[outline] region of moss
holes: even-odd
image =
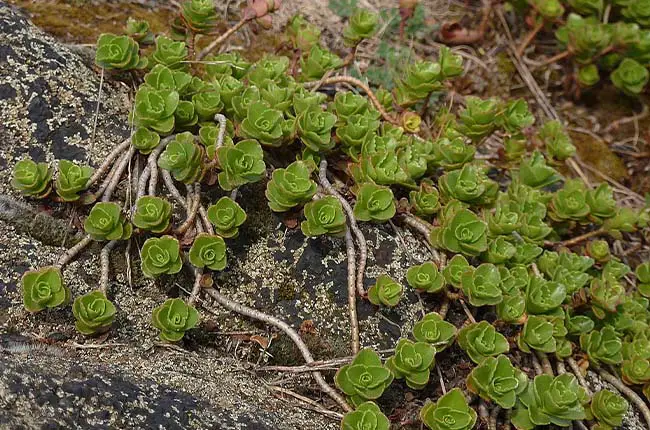
[[[628,178],[627,168],[621,159],[615,154],[611,150],[605,142],[583,133],[570,132],[573,142],[577,149],[577,153],[583,162],[604,173],[616,180],[620,181]],[[595,181],[602,181],[602,178],[591,175]]]

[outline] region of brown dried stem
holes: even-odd
[[[252,16],[244,16],[242,19],[216,39],[211,42],[207,47],[202,50],[196,55],[196,59],[200,60],[209,54],[220,45],[224,42],[237,31],[250,21],[256,17]]]
[[[360,348],[358,320],[356,306],[356,272],[355,270],[356,262],[354,243],[349,227],[345,233],[348,267],[348,305],[351,336],[351,348],[353,354],[357,354]]]
[[[541,363],[542,368],[544,373],[551,376],[555,376],[551,363],[547,354],[541,351],[535,351],[535,352]]]
[[[576,361],[571,357],[565,359],[574,374],[582,386],[582,387],[586,389],[588,394],[591,396],[592,393],[590,387],[583,374],[582,375],[582,370]]]
[[[115,147],[108,156],[106,156],[103,163],[94,172],[87,184],[87,188],[89,188],[101,178],[112,166],[114,161],[119,157],[123,155],[124,151],[129,146],[131,142],[131,138],[128,138]]]
[[[111,240],[103,247],[100,256],[100,260],[101,272],[99,284],[99,290],[106,295],[107,293],[109,281],[110,263],[110,254],[119,241],[115,240]]]
[[[69,262],[80,252],[88,245],[93,241],[90,235],[86,235],[83,239],[73,246],[66,251],[59,259],[55,266],[60,269]]]
[[[123,157],[118,164],[117,168],[114,173],[111,180],[108,185],[102,197],[102,202],[108,202],[112,196],[114,191],[118,185],[122,176],[135,152],[135,147],[130,147],[127,153]]]

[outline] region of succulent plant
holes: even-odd
[[[311,47],[309,54],[300,58],[301,74],[299,78],[303,81],[308,81],[317,80],[321,78],[329,71],[340,67],[343,63],[342,59],[327,49],[326,49],[316,44]]]
[[[144,127],[138,127],[131,137],[131,144],[143,154],[149,154],[152,150],[156,148],[160,142],[160,136],[159,134]]]
[[[159,238],[152,237],[145,241],[140,251],[141,263],[141,267],[144,275],[150,278],[154,278],[162,274],[174,274],[179,272],[182,267],[182,259],[180,253],[180,246],[178,240],[170,236],[166,235]]]
[[[564,15],[565,9],[562,4],[559,0],[529,0],[528,3],[533,6],[543,19],[549,21],[553,21]]]
[[[392,307],[396,306],[399,302],[403,294],[403,287],[389,276],[384,274],[377,277],[375,284],[368,289],[368,300],[375,305],[379,306],[382,305]]]
[[[285,30],[291,41],[294,48],[301,51],[309,51],[313,45],[318,44],[320,38],[321,32],[320,28],[308,22],[303,15],[297,14],[291,18]]]
[[[468,355],[473,362],[477,364],[481,363],[485,357],[494,357],[509,351],[509,345],[507,339],[500,333],[496,331],[495,327],[486,321],[482,321],[467,325],[460,329],[457,340],[459,345]]]
[[[471,164],[465,164],[461,169],[449,171],[439,178],[438,184],[443,196],[449,199],[454,199],[471,204],[479,205],[483,205],[492,203],[496,197],[498,190],[498,184],[487,177],[481,169]]]
[[[369,100],[358,94],[347,91],[343,91],[341,92],[337,92],[331,105],[332,110],[336,115],[339,122],[344,124],[353,115],[366,115],[370,110]]]
[[[639,95],[643,90],[650,79],[650,73],[648,69],[633,59],[625,58],[616,69],[611,73],[610,77],[615,86],[621,90],[626,94],[633,96]]]
[[[461,75],[463,71],[462,61],[463,61],[461,56],[454,53],[451,49],[446,46],[441,46],[438,60],[440,64],[442,74],[445,78],[449,78]]]
[[[144,196],[139,198],[136,202],[135,212],[133,216],[133,224],[138,228],[156,233],[161,233],[167,230],[169,226],[171,216],[172,208],[171,204],[166,200],[162,198],[153,196]]]
[[[595,64],[590,64],[580,68],[577,74],[577,79],[580,85],[584,87],[590,87],[596,85],[600,80],[600,76],[598,68]]]
[[[72,310],[76,320],[75,327],[81,333],[87,335],[92,335],[105,332],[109,329],[113,322],[115,317],[116,309],[113,303],[107,299],[104,293],[100,291],[94,291],[74,299]]]
[[[433,182],[427,179],[424,179],[420,182],[418,190],[410,191],[409,196],[409,202],[414,213],[419,216],[427,217],[437,213],[440,208],[440,196],[437,188],[433,184]]]
[[[368,400],[376,400],[381,396],[386,388],[390,385],[394,378],[390,370],[382,364],[381,360],[375,351],[370,348],[364,348],[354,358],[351,363],[343,366],[336,372],[335,381],[337,387],[346,394],[354,405],[360,406]]]
[[[221,98],[221,88],[218,82],[214,82],[202,88],[203,89],[192,96],[192,104],[200,121],[207,121],[212,120],[217,113],[221,112],[224,106],[224,104]]]
[[[152,55],[153,64],[162,64],[173,70],[188,70],[188,65],[184,62],[188,56],[188,49],[183,41],[175,41],[163,35],[156,37],[155,50]]]
[[[622,362],[621,369],[622,378],[625,383],[630,385],[639,384],[645,384],[650,382],[650,359],[641,357],[632,357]]]
[[[212,31],[216,25],[217,19],[217,15],[213,0],[189,0],[184,2],[183,1],[181,12],[183,22],[193,33],[208,33]]]
[[[218,54],[206,58],[207,63],[205,64],[207,74],[212,77],[232,76],[238,80],[242,79],[250,67],[251,64],[237,51],[231,51]]]
[[[186,304],[182,299],[174,298],[167,300],[161,305],[153,310],[152,317],[153,325],[160,330],[159,336],[163,341],[170,342],[179,342],[183,337],[185,332],[195,327],[199,320],[199,315],[197,310],[191,305]]]
[[[23,195],[38,198],[42,198],[48,195],[51,190],[51,186],[52,170],[48,163],[37,163],[29,159],[24,159],[19,161],[15,164],[13,172],[12,185],[16,190],[20,191]]]
[[[443,320],[439,314],[433,312],[427,314],[413,326],[413,337],[419,342],[423,342],[433,345],[437,354],[447,348],[454,341],[457,331],[456,327],[452,324]]]
[[[435,164],[439,165],[446,170],[456,169],[473,160],[476,149],[471,145],[467,145],[462,137],[456,137],[458,138],[450,139],[444,138],[437,141],[433,147],[433,151]]]
[[[540,152],[535,151],[530,158],[523,161],[520,165],[519,175],[518,177],[522,184],[535,188],[541,188],[559,181],[561,178],[555,169],[547,165],[543,156]]]
[[[350,17],[347,25],[343,31],[343,39],[346,46],[355,47],[361,40],[372,38],[378,29],[379,21],[378,15],[366,9],[362,9],[358,8]]]
[[[431,92],[441,88],[442,73],[440,64],[426,61],[422,61],[411,64],[406,70],[405,76],[397,81],[396,100],[399,105],[409,105],[414,103],[427,97]]]
[[[80,197],[78,193],[86,189],[87,184],[94,171],[91,167],[85,166],[80,166],[67,160],[60,160],[58,164],[58,174],[55,183],[55,189],[60,198],[65,201],[77,201]]]
[[[335,143],[331,138],[331,131],[336,121],[336,117],[333,113],[326,112],[317,106],[313,106],[302,112],[298,117],[296,123],[297,133],[304,145],[308,148],[315,152],[325,151],[333,148]]]
[[[527,102],[523,99],[517,99],[507,103],[502,113],[498,118],[498,122],[508,133],[513,134],[517,133],[521,130],[534,124],[535,118],[529,110]]]
[[[517,338],[517,344],[520,350],[528,353],[532,349],[548,353],[557,351],[557,342],[554,336],[555,328],[553,322],[542,316],[530,315],[526,321],[520,333]]]
[[[636,230],[636,225],[639,220],[639,214],[631,208],[625,207],[618,207],[615,216],[604,221],[603,227],[611,236],[617,239],[621,239],[621,232],[632,232]]]
[[[430,429],[435,430],[469,430],[474,428],[477,420],[477,413],[468,405],[467,401],[459,388],[454,388],[442,396],[434,403],[428,400],[420,411],[420,418],[425,425]]]
[[[558,282],[548,281],[541,277],[535,276],[531,278],[526,291],[526,308],[529,313],[536,314],[541,314],[548,313],[558,308],[564,301],[567,296],[567,290],[564,284]]]
[[[573,374],[567,373],[555,377],[545,374],[536,376],[534,380],[528,384],[526,391],[519,396],[520,401],[512,418],[512,422],[518,429],[529,430],[538,425],[546,425],[553,424],[563,427],[567,427],[575,420],[583,420],[586,416],[583,404],[588,401],[587,395]]]
[[[650,262],[644,262],[636,267],[635,273],[638,281],[637,288],[640,293],[641,294],[646,297],[650,296]]]
[[[53,308],[65,305],[70,301],[70,291],[63,283],[61,272],[59,268],[54,266],[49,266],[34,270],[28,271],[24,273],[21,279],[23,302],[25,309],[31,313],[35,313],[47,308]]]
[[[313,237],[325,234],[336,235],[342,235],[346,229],[346,217],[343,211],[342,205],[338,198],[331,196],[326,196],[322,198],[308,203],[304,206],[304,212],[306,220],[301,223],[301,229],[304,235]]]
[[[95,240],[99,241],[108,240],[126,240],[131,236],[132,230],[132,226],[121,212],[121,208],[117,203],[109,202],[99,202],[94,205],[84,223],[84,231],[88,234]]]
[[[266,196],[269,201],[269,207],[276,212],[284,212],[294,207],[307,202],[313,197],[316,192],[317,185],[310,177],[311,173],[315,167],[311,164],[303,161],[295,161],[286,168],[278,168],[273,171],[272,178],[269,182],[266,189]]]
[[[606,183],[601,183],[594,189],[588,190],[586,194],[586,203],[588,204],[590,211],[590,218],[597,222],[601,222],[606,219],[614,217],[616,214],[617,205],[613,195],[613,189]]]
[[[180,101],[178,92],[174,90],[157,90],[147,86],[143,86],[138,89],[135,98],[135,108],[132,113],[133,123],[137,126],[149,128],[158,133],[165,135],[171,133],[175,125],[175,118],[174,113]]]
[[[229,191],[242,185],[259,181],[264,175],[266,166],[263,160],[263,151],[259,143],[255,140],[243,140],[232,146],[223,146],[217,149],[217,157],[221,167],[221,171],[218,176],[219,184],[224,190]]]
[[[469,302],[474,306],[495,305],[503,300],[503,295],[500,286],[501,281],[499,271],[494,264],[485,263],[473,270],[468,270],[463,273],[461,277],[461,284],[463,292],[468,298]]]
[[[626,294],[625,288],[615,279],[600,278],[596,278],[591,281],[591,284],[589,290],[593,312],[596,317],[600,319],[604,319],[607,313],[616,313],[619,305],[624,301]]]
[[[110,70],[112,69],[123,70],[140,69],[146,67],[147,63],[146,58],[140,58],[139,53],[139,45],[134,39],[128,36],[119,36],[109,33],[100,35],[97,42],[97,48],[95,56],[95,64],[99,67]]]
[[[502,107],[499,99],[482,99],[474,96],[466,97],[466,108],[459,113],[460,124],[458,130],[466,136],[476,142],[480,140],[484,137],[492,133],[495,128],[499,111]],[[521,115],[514,114],[513,121],[526,123],[524,122],[528,121],[521,118],[516,118]]]
[[[525,373],[513,366],[509,358],[503,355],[495,357],[486,357],[478,366],[473,369],[467,379],[467,386],[469,390],[479,395],[484,399],[488,401],[493,401],[503,408],[510,409],[515,406],[517,397],[520,394],[527,388],[528,378]]]
[[[423,389],[429,381],[430,373],[430,369],[435,365],[435,355],[436,351],[434,347],[428,343],[422,342],[413,342],[404,338],[399,339],[395,348],[395,354],[387,359],[385,365],[393,374],[398,379],[405,379],[407,385],[413,389]]]
[[[284,139],[283,132],[283,127],[284,119],[281,111],[271,108],[264,101],[253,101],[248,107],[246,116],[241,124],[241,133],[243,137],[250,139],[256,139],[263,145],[272,147],[276,147],[280,145]],[[236,98],[233,98],[234,105]]]
[[[603,11],[604,7],[604,0],[568,0],[568,3],[572,9],[579,13],[583,15],[593,15],[600,16]]]
[[[343,124],[336,128],[336,135],[347,153],[354,159],[358,159],[358,154],[365,143],[373,139],[376,135],[376,131],[380,125],[381,122],[366,114],[354,114],[349,116]],[[318,108],[309,108],[313,110]]]
[[[383,414],[378,406],[373,402],[369,401],[361,404],[353,411],[345,414],[340,425],[342,430],[355,430],[359,429],[370,430],[389,430],[390,426],[390,420]]]
[[[603,389],[595,393],[591,400],[590,410],[592,414],[598,421],[597,430],[609,430],[622,425],[623,417],[627,413],[629,406],[628,402],[621,396],[609,390]]]
[[[207,233],[201,233],[196,236],[193,242],[188,255],[190,263],[196,267],[201,268],[205,267],[211,270],[219,271],[224,269],[227,263],[226,258],[226,246],[222,237],[217,235],[211,235]]]
[[[444,276],[439,272],[437,267],[434,263],[429,261],[409,268],[406,275],[408,284],[413,288],[430,293],[441,291],[444,286],[445,282]]]
[[[551,211],[549,213],[551,218],[557,221],[565,221],[567,220],[580,221],[585,219],[589,213],[590,208],[586,200],[586,190],[582,180],[576,179],[572,179],[565,182],[565,186],[554,194],[550,206]]]
[[[239,228],[245,221],[247,217],[245,212],[236,201],[232,200],[230,197],[224,196],[219,199],[216,203],[208,207],[207,212],[208,219],[215,228],[217,234],[224,238],[233,238],[238,236]]]
[[[622,9],[621,14],[629,20],[637,23],[643,27],[650,27],[650,3],[646,0],[639,0],[635,1],[625,2],[624,8]]]
[[[172,176],[177,180],[189,184],[197,181],[202,174],[202,157],[203,155],[201,147],[195,143],[195,138],[189,131],[176,135],[175,139],[168,144],[158,160],[158,167],[171,171]]]
[[[442,228],[432,230],[430,237],[431,244],[440,244],[446,249],[452,252],[459,253],[470,256],[476,256],[487,249],[487,225],[472,212],[466,209],[462,209],[456,213],[450,220],[446,220]]]
[[[442,272],[447,282],[457,288],[461,287],[462,274],[471,267],[466,258],[462,255],[456,253],[451,259],[445,267]]]
[[[548,155],[552,158],[561,161],[563,161],[575,155],[576,149],[569,136],[565,131],[563,126],[559,121],[553,120],[551,121],[547,121],[538,131],[538,137],[545,145]]]
[[[393,217],[397,213],[392,191],[388,187],[380,186],[370,183],[366,183],[361,186],[358,192],[356,202],[353,210],[355,218],[360,221],[385,221]]]
[[[525,322],[526,299],[521,292],[515,292],[511,294],[504,294],[503,299],[496,307],[497,316],[504,322],[512,324],[521,324]]]
[[[580,336],[580,345],[582,350],[586,352],[590,361],[597,364],[601,363],[608,364],[619,364],[623,361],[622,352],[622,343],[614,329],[610,326],[605,326],[599,331],[594,331]]]

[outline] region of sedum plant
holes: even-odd
[[[67,160],[60,160],[58,166],[58,174],[54,184],[57,195],[66,202],[79,200],[80,197],[78,193],[86,189],[87,184],[94,171],[91,167],[85,166],[80,166]]]
[[[132,134],[131,139],[131,144],[141,153],[146,155],[150,153],[159,145],[160,141],[160,135],[157,133],[144,127],[138,127],[136,131]]]
[[[133,38],[125,35],[119,36],[112,34],[101,34],[97,42],[97,48],[95,56],[95,64],[99,67],[109,70],[115,69],[121,70],[143,69],[147,64],[147,59],[139,57],[139,45]]]
[[[518,396],[527,388],[528,378],[525,373],[513,366],[509,358],[504,355],[500,355],[496,357],[487,357],[476,367],[472,371],[467,379],[467,386],[469,390],[477,394],[487,401],[492,401],[506,409],[510,409],[514,407]]]
[[[403,294],[403,287],[389,276],[384,274],[378,277],[375,284],[368,289],[368,300],[373,304],[378,306],[382,305],[392,307],[396,306],[399,302]]]
[[[196,267],[201,268],[207,267],[208,269],[217,271],[222,270],[226,267],[226,246],[222,237],[217,235],[212,235],[205,233],[200,233],[194,240],[188,254],[189,261]]]
[[[438,270],[437,266],[432,262],[425,262],[423,264],[411,267],[407,271],[406,277],[409,285],[418,290],[430,293],[434,293],[442,290],[445,284],[444,276]]]
[[[591,400],[590,410],[591,414],[596,419],[598,423],[594,428],[596,430],[610,430],[622,425],[624,415],[627,413],[629,406],[628,402],[621,396],[609,390],[602,389],[595,393]]]
[[[132,118],[134,125],[148,128],[160,134],[168,134],[173,131],[175,124],[175,118],[174,114],[179,104],[180,99],[177,91],[165,89],[158,90],[147,86],[142,86],[137,92],[135,98],[135,108],[132,113]]]
[[[409,202],[414,213],[419,216],[426,217],[433,215],[439,211],[440,207],[440,195],[437,188],[433,184],[431,180],[423,179],[420,183],[418,190],[410,191],[409,196]]]
[[[646,297],[650,296],[650,262],[645,262],[638,265],[635,271],[636,276],[638,281],[637,287],[640,294]]]
[[[497,99],[483,99],[471,96],[466,98],[466,109],[459,114],[460,124],[459,131],[476,143],[486,136],[492,133],[495,127],[498,113],[501,108],[501,102]],[[514,124],[525,123],[529,120],[522,120],[520,115],[514,115],[520,119],[513,118]]]
[[[331,138],[331,131],[336,121],[336,117],[333,113],[326,112],[316,106],[312,106],[301,113],[298,117],[296,122],[297,134],[305,146],[315,152],[330,150],[334,147],[334,142]]]
[[[208,207],[207,212],[208,219],[214,227],[217,234],[224,238],[234,238],[238,236],[239,232],[239,227],[247,220],[247,215],[237,202],[228,197],[224,196],[214,204]]]
[[[138,20],[128,16],[125,28],[126,34],[132,38],[140,44],[145,45],[149,45],[154,43],[155,39],[153,33],[151,32],[149,23],[145,20]]]
[[[605,326],[600,330],[580,335],[580,346],[587,354],[590,361],[596,364],[602,363],[607,364],[619,364],[623,361],[622,350],[622,343],[614,329],[610,326]]]
[[[217,13],[212,0],[191,0],[183,3],[182,6],[181,15],[184,23],[193,33],[209,33],[215,27],[217,19]]]
[[[195,143],[195,137],[189,132],[185,132],[176,136],[174,140],[168,144],[158,160],[158,166],[169,171],[176,180],[186,183],[192,183],[198,180],[202,174],[202,162],[203,152],[200,146]]]
[[[419,321],[414,325],[412,333],[415,339],[419,342],[424,342],[433,345],[437,354],[447,348],[454,341],[457,331],[456,327],[452,324],[443,320],[439,314],[433,312],[427,314]]]
[[[337,236],[344,234],[346,229],[346,219],[341,202],[335,196],[327,196],[304,205],[304,212],[306,220],[301,223],[301,229],[304,235],[312,237],[327,234]]]
[[[106,298],[105,294],[101,291],[94,291],[87,294],[75,298],[72,309],[76,321],[75,326],[78,331],[85,335],[91,335],[103,333],[109,329],[113,322],[115,317],[116,309],[113,303]]]
[[[159,238],[150,238],[145,241],[140,251],[141,263],[141,268],[144,275],[150,278],[154,278],[162,274],[174,274],[179,272],[182,267],[182,260],[180,252],[180,246],[178,240],[170,236],[166,235]]]
[[[370,348],[365,348],[358,353],[354,358],[351,363],[343,366],[336,372],[335,381],[337,387],[346,394],[351,402],[358,407],[370,400],[375,400],[379,398],[394,379],[392,372],[382,364],[381,360],[376,352]]]
[[[446,282],[452,285],[457,288],[461,288],[462,274],[471,267],[469,263],[466,258],[462,255],[456,253],[451,259],[443,270],[442,273],[445,278]]]
[[[324,76],[329,71],[333,70],[342,66],[344,62],[338,56],[330,51],[315,44],[310,48],[308,55],[302,57],[300,61],[301,67],[301,72],[300,79],[304,81],[318,80]]]
[[[417,390],[422,389],[427,385],[430,375],[430,369],[434,366],[434,362],[436,350],[432,345],[424,342],[413,342],[407,339],[402,338],[397,342],[394,355],[388,358],[385,365],[393,374],[398,379],[404,379],[409,387]]]
[[[650,79],[650,73],[648,69],[633,59],[625,58],[620,64],[617,69],[612,72],[611,77],[612,81],[616,87],[623,91],[626,95],[638,96],[647,84]]]
[[[69,290],[64,284],[62,278],[60,268],[53,266],[48,266],[37,270],[33,270],[25,272],[21,279],[21,284],[24,308],[29,312],[34,313],[41,311],[47,308],[54,308],[66,305],[70,300],[71,295]]]
[[[263,151],[259,143],[254,140],[243,140],[232,146],[222,146],[216,150],[218,160],[222,171],[218,175],[219,184],[224,190],[229,191],[242,185],[259,181],[263,176],[266,168],[263,158]]]
[[[480,219],[471,211],[466,209],[462,209],[455,213],[451,219],[446,219],[442,227],[433,229],[429,239],[432,245],[442,245],[446,250],[456,253],[460,253],[469,256],[476,256],[487,250],[487,226],[485,222]]]
[[[298,205],[308,202],[315,195],[317,186],[310,176],[314,168],[313,164],[300,160],[292,163],[286,168],[278,168],[273,171],[272,178],[268,184],[266,190],[266,196],[269,201],[269,207],[276,212],[285,212]]]
[[[357,45],[364,39],[368,39],[373,37],[379,28],[379,19],[378,15],[365,9],[356,9],[354,13],[350,17],[347,25],[343,31],[343,37],[345,45],[353,47]]]
[[[535,350],[547,353],[555,352],[557,349],[557,341],[554,336],[555,332],[555,327],[552,321],[547,318],[540,316],[533,315],[529,316],[517,338],[517,345],[521,351],[528,352]]]
[[[467,325],[460,329],[458,336],[458,343],[462,349],[466,352],[472,361],[477,364],[481,363],[486,357],[494,357],[509,351],[509,344],[505,337],[500,333],[496,331],[495,327],[490,324],[486,321],[482,321]]]
[[[498,268],[494,264],[485,263],[473,270],[469,270],[464,272],[461,277],[461,285],[463,293],[468,297],[470,303],[474,306],[495,305],[499,303],[503,300],[503,294],[500,286],[501,280]]]
[[[164,233],[168,228],[170,223],[172,208],[171,204],[166,200],[162,198],[153,196],[144,196],[139,198],[136,202],[135,212],[133,216],[133,224],[137,227],[141,229],[150,231],[154,233]]]
[[[51,180],[53,172],[47,163],[37,163],[28,158],[17,162],[14,168],[12,182],[12,186],[24,195],[37,198],[44,198],[51,192]]]
[[[163,341],[170,342],[179,342],[183,337],[185,332],[195,327],[199,320],[199,315],[197,310],[191,305],[186,304],[182,299],[175,298],[167,300],[161,305],[153,310],[152,315],[153,326],[160,330],[159,336]]]
[[[383,414],[378,406],[373,402],[369,401],[361,404],[353,411],[346,413],[342,420],[341,425],[341,430],[356,430],[360,429],[367,430],[390,430],[390,420]]]
[[[396,208],[392,192],[390,188],[369,183],[361,185],[357,195],[357,200],[353,209],[354,215],[357,220],[364,221],[385,221],[393,217],[396,212]]]
[[[132,226],[121,212],[121,208],[118,204],[110,202],[99,202],[94,205],[84,223],[84,231],[88,234],[95,240],[99,241],[110,240],[126,240],[132,235]]]
[[[431,430],[468,430],[473,429],[477,421],[477,414],[468,404],[466,399],[459,388],[454,388],[438,399],[435,403],[428,400],[420,412],[420,417],[423,423]]]

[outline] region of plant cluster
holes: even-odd
[[[474,365],[466,380],[467,390],[511,413],[513,424],[521,430],[552,424],[566,428],[573,420],[593,420],[603,430],[619,425],[628,403],[610,391],[590,395],[572,373],[531,375],[512,357],[561,360],[582,357],[589,366],[614,365],[625,383],[650,391],[650,263],[639,264],[634,271],[610,250],[607,238],[619,238],[648,226],[649,209],[624,207],[616,203],[612,187],[605,183],[593,185],[562,176],[557,167],[576,152],[560,122],[550,121],[536,127],[526,101],[468,98],[462,109],[440,109],[433,123],[436,133],[426,139],[420,131],[428,126],[416,112],[432,95],[443,91],[448,80],[462,73],[461,58],[443,46],[436,61],[413,61],[395,83],[395,92],[374,92],[362,82],[335,72],[347,66],[343,59],[319,44],[319,32],[301,17],[294,18],[286,30],[297,60],[269,54],[253,64],[236,51],[206,56],[206,62],[196,61],[195,38],[209,37],[216,19],[212,0],[185,1],[171,37],[150,34],[146,24],[129,21],[126,36],[102,36],[98,42],[97,65],[105,69],[136,70],[140,81],[131,118],[135,133],[96,170],[61,159],[56,172],[47,164],[25,159],[15,164],[13,186],[28,198],[46,198],[55,189],[58,200],[92,206],[85,217],[83,246],[91,241],[103,242],[102,275],[97,291],[76,297],[72,306],[78,331],[88,335],[106,332],[115,320],[117,308],[108,298],[108,257],[113,247],[135,235],[141,239],[140,270],[148,278],[179,274],[185,264],[197,278],[188,300],[171,298],[152,311],[152,323],[164,341],[177,342],[200,322],[195,302],[204,290],[214,291],[210,271],[226,270],[228,246],[246,226],[247,214],[237,201],[238,188],[263,180],[268,207],[279,216],[298,218],[304,236],[346,236],[348,244],[359,223],[396,221],[415,228],[435,251],[435,258],[407,269],[405,282],[419,293],[475,308],[475,316],[493,315],[498,321],[470,317],[460,328],[446,321],[447,306],[426,314],[413,327],[412,338],[401,338],[386,361],[366,347],[336,373],[335,384],[356,409],[343,416],[344,429],[388,429],[389,420],[375,403],[396,379],[414,391],[429,387],[437,356],[455,343]],[[22,278],[24,305],[30,313],[67,305],[72,295],[62,279],[61,269],[80,248],[76,247],[56,265],[29,271]],[[425,404],[419,415],[424,425],[433,430],[469,430],[477,423],[477,414],[459,386]],[[381,273],[364,297],[378,307],[398,307],[405,290],[400,280]],[[353,11],[343,35],[351,50],[379,29],[379,17],[368,11]],[[136,189],[133,209],[111,195],[132,159],[144,161]],[[482,142],[496,132],[504,136],[503,158],[491,164],[474,157]],[[276,5],[275,1],[250,2],[241,22],[269,18]],[[534,3],[539,16],[563,16],[548,1]],[[318,91],[341,82],[359,86],[368,96],[352,91]],[[328,160],[336,163],[335,175],[345,186],[345,193],[329,182]],[[201,185],[209,186],[221,197],[204,207]],[[89,190],[105,174],[106,178],[96,193]],[[156,182],[161,174],[165,188]],[[603,238],[584,242],[597,234]]]

